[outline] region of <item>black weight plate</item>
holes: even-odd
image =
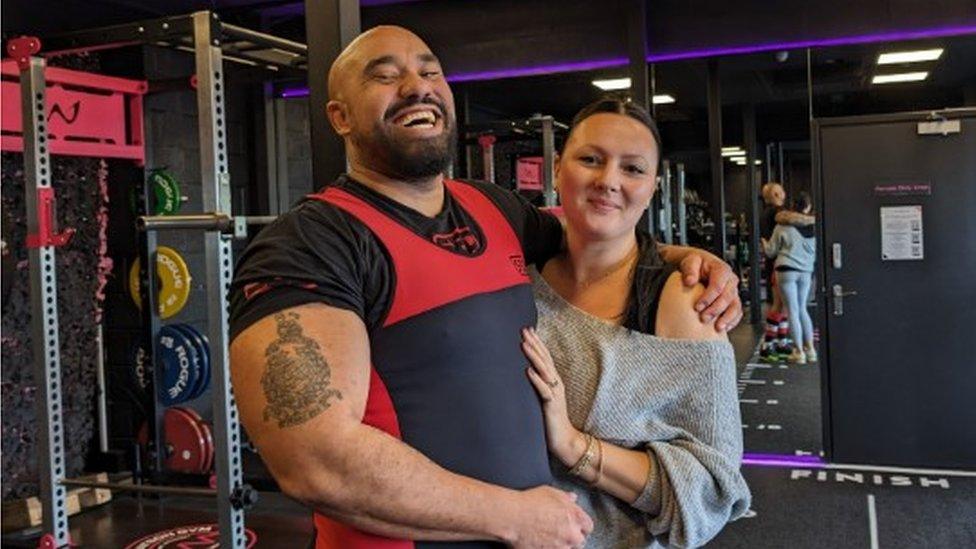
[[[131,364],[131,371],[133,384],[137,391],[141,395],[145,395],[151,382],[150,375],[146,368],[147,357],[144,349],[141,345],[141,341],[136,341],[132,346],[130,350],[129,357]]]

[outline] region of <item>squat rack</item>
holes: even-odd
[[[221,547],[245,548],[244,509],[254,502],[256,493],[243,483],[239,419],[229,378],[228,293],[232,275],[232,238],[246,232],[246,225],[269,222],[268,217],[236,218],[232,216],[223,94],[223,59],[272,70],[304,69],[307,63],[306,45],[222,22],[214,12],[200,11],[194,13],[70,33],[45,39],[46,56],[148,44],[190,51],[194,53],[200,148],[200,166],[204,214],[191,216],[144,216],[140,219],[141,291],[144,302],[142,310],[152,377],[153,413],[150,429],[154,443],[156,471],[163,468],[162,408],[156,404],[155,388],[160,382],[156,339],[160,326],[155,291],[156,231],[187,228],[205,230],[206,276],[208,292],[208,335],[211,349],[215,451],[216,490],[143,485],[99,484],[102,488],[217,497]],[[54,230],[54,192],[51,186],[48,135],[45,116],[45,59],[39,55],[41,42],[35,38],[12,39],[7,49],[17,60],[20,71],[31,295],[34,369],[38,382],[39,464],[44,536],[41,540],[42,547],[66,547],[70,545],[65,486],[81,485],[65,476],[60,376],[55,249],[70,237]]]
[[[482,179],[496,184],[495,171],[494,146],[500,136],[506,141],[513,140],[535,140],[541,137],[542,159],[542,193],[545,207],[553,207],[558,204],[554,184],[554,168],[556,152],[555,139],[555,131],[568,131],[568,126],[555,120],[552,116],[537,114],[530,118],[518,121],[502,121],[470,125],[465,128],[466,142],[473,136],[477,136],[477,143],[481,150],[483,170]],[[473,177],[472,145],[466,143],[466,177]]]

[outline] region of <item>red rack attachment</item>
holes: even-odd
[[[47,67],[45,71],[46,89],[45,117],[48,123],[50,153],[60,155],[131,159],[141,166],[145,158],[142,96],[146,93],[147,83],[142,80],[132,80],[52,67]],[[40,50],[40,41],[35,38],[17,38],[8,42],[8,52],[16,52],[15,59],[5,60],[0,67],[2,86],[0,148],[5,151],[23,152],[23,131],[19,81],[22,67],[26,68],[30,56]]]

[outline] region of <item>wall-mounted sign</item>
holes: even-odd
[[[886,206],[880,208],[881,234],[881,252],[882,260],[888,261],[903,260],[922,260],[924,256],[924,250],[922,216],[922,205],[912,205],[910,206]]]
[[[517,189],[521,191],[543,191],[543,157],[524,157],[518,159],[516,167],[516,173]]]
[[[884,183],[874,185],[874,196],[928,196],[932,194],[932,187],[930,183]]]

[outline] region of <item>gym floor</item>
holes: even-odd
[[[754,496],[748,516],[726,527],[707,547],[724,548],[788,547],[795,548],[949,548],[976,547],[976,475],[954,476],[932,471],[895,472],[795,466],[746,465],[743,470]],[[759,364],[755,357],[759,334],[748,324],[738,327],[731,335],[738,362],[745,445],[748,453],[815,455],[820,446],[819,379],[816,365]],[[87,547],[121,547],[152,532],[217,520],[212,500],[180,498],[151,499],[117,495],[112,502],[71,518],[71,533],[74,543]],[[298,504],[277,493],[263,492],[259,503],[247,515],[247,526],[257,534],[257,546],[306,548],[314,535],[310,514]],[[29,546],[12,539],[4,538],[4,547]]]

